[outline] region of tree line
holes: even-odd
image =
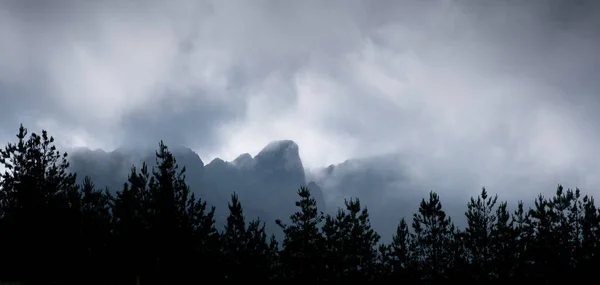
[[[156,152],[156,166],[132,167],[127,180],[114,196],[106,189],[98,189],[88,176],[79,186],[75,174],[70,172],[66,153],[59,152],[46,131],[31,134],[21,125],[16,142],[7,144],[0,152],[0,164],[6,168],[0,179],[0,281],[29,284],[194,284],[221,282],[276,284],[336,284],[352,282],[378,284],[446,284],[453,282],[476,284],[504,284],[517,281],[532,284],[556,284],[569,280],[594,278],[599,259],[600,215],[592,197],[558,185],[555,197],[538,196],[532,208],[526,209],[521,201],[514,212],[509,212],[506,202],[499,202],[497,195],[491,196],[483,189],[478,197],[470,198],[465,212],[467,223],[464,229],[458,229],[444,211],[439,196],[433,191],[421,202],[411,221],[401,218],[390,244],[380,243],[380,237],[371,227],[368,209],[357,199],[349,199],[335,215],[326,215],[319,211],[309,189],[300,186],[295,212],[286,223],[276,220],[285,237],[280,241],[265,231],[265,223],[259,219],[250,221],[245,219],[241,202],[234,193],[229,204],[229,215],[223,229],[215,227],[215,209],[194,195],[186,183],[185,167],[180,168],[166,145],[161,142]]]

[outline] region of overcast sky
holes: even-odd
[[[571,187],[600,185],[600,67],[600,1],[523,1],[519,0],[427,1],[373,0],[291,1],[105,0],[101,1],[73,0],[0,0],[0,139],[12,139],[21,121],[32,130],[47,129],[64,145],[111,149],[121,145],[155,145],[159,139],[194,148],[206,162],[217,156],[229,160],[244,152],[255,154],[271,140],[292,139],[298,143],[305,166],[315,168],[351,158],[400,152],[412,175],[424,181],[471,181],[476,185],[492,185],[498,193],[510,183],[563,183]]]

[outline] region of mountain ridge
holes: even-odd
[[[228,214],[227,205],[233,192],[238,195],[248,219],[260,218],[267,223],[268,228],[275,228],[274,220],[279,219],[286,220],[296,209],[297,191],[300,186],[306,186],[310,189],[320,211],[334,215],[337,208],[343,206],[344,200],[352,198],[361,198],[361,204],[369,207],[374,228],[385,234],[392,229],[388,223],[396,224],[399,217],[411,217],[419,201],[431,189],[424,189],[410,181],[403,166],[401,156],[394,155],[366,158],[348,159],[340,163],[318,168],[305,169],[299,154],[300,147],[293,140],[277,140],[269,143],[255,156],[243,152],[230,162],[217,157],[205,164],[199,155],[188,147],[169,147],[180,167],[186,166],[186,180],[191,189],[196,195],[216,207],[216,222],[224,222]],[[150,166],[155,165],[155,150],[133,150],[122,148],[111,151],[95,150],[78,148],[70,153],[71,171],[78,173],[78,180],[89,175],[96,185],[103,188],[108,187],[113,193],[121,190],[133,165],[139,168],[144,161]]]
[[[228,214],[226,206],[231,194],[235,192],[239,197],[250,219],[260,215],[262,220],[268,219],[273,221],[277,218],[290,215],[297,196],[297,189],[301,186],[308,186],[316,200],[320,209],[324,211],[325,207],[322,190],[315,181],[307,181],[305,171],[299,153],[299,147],[293,140],[277,140],[268,144],[254,157],[247,153],[242,154],[232,161],[226,161],[220,158],[216,158],[206,164],[198,154],[188,147],[180,147],[170,148],[180,168],[185,166],[187,182],[193,192],[200,197],[216,207],[216,215],[222,219]],[[78,179],[82,179],[86,176],[90,176],[96,185],[103,188],[108,188],[112,192],[120,191],[134,165],[138,170],[144,162],[151,166],[155,164],[154,151],[145,150],[130,151],[122,148],[111,151],[94,150],[83,148],[72,149],[70,155],[71,171],[78,173]]]

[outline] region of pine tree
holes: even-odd
[[[571,235],[571,240],[570,244],[572,248],[572,262],[571,267],[578,267],[581,260],[582,255],[584,254],[582,249],[583,245],[583,234],[584,212],[584,207],[581,195],[580,189],[576,188],[574,191],[570,189],[567,192],[567,196],[569,196],[570,205],[567,220],[567,224],[573,225]]]
[[[495,207],[497,200],[497,195],[493,197],[489,197],[484,187],[476,200],[472,197],[467,205],[468,210],[465,214],[467,221],[467,226],[464,232],[465,243],[467,256],[471,263],[471,274],[474,278],[474,282],[485,283],[490,282],[492,278],[491,274],[494,270],[493,266],[496,255],[492,251],[492,247],[494,242],[492,235],[495,229],[497,218],[495,215]]]
[[[156,163],[151,173],[144,162],[139,174],[134,165],[122,192],[117,193],[113,209],[113,217],[116,236],[117,253],[124,269],[119,278],[123,280],[132,280],[143,283],[187,283],[200,278],[194,272],[196,266],[208,269],[206,274],[214,279],[219,278],[220,262],[219,251],[220,245],[218,233],[214,226],[214,208],[208,210],[205,202],[194,197],[186,182],[185,167],[180,169],[175,158],[166,145],[161,140],[156,156]]]
[[[217,281],[222,281],[223,276],[222,271],[222,263],[220,237],[219,233],[215,227],[215,207],[208,208],[206,201],[197,198],[192,193],[188,202],[186,220],[182,221],[186,226],[183,227],[189,231],[186,235],[186,240],[190,247],[187,254],[183,257],[182,271],[188,272],[190,276],[188,277],[189,281],[201,278]],[[204,273],[201,275],[195,274],[200,268]]]
[[[269,254],[271,262],[270,263],[270,270],[272,274],[270,279],[271,283],[282,283],[285,279],[284,268],[281,261],[280,250],[280,246],[274,234],[272,234],[269,241]]]
[[[419,265],[421,273],[424,279],[430,282],[441,282],[447,280],[450,275],[454,259],[454,239],[455,228],[451,220],[442,209],[442,205],[437,194],[431,191],[428,201],[422,200],[419,208],[418,213],[414,214],[412,226],[415,234],[414,242],[415,244],[415,257]]]
[[[532,281],[536,279],[530,277],[532,270],[532,255],[531,242],[535,239],[533,228],[531,224],[531,219],[529,213],[525,211],[523,201],[518,201],[517,208],[512,215],[512,219],[514,223],[515,245],[515,269],[513,273],[513,280],[525,281],[523,280]]]
[[[373,281],[374,274],[377,270],[377,260],[378,254],[376,245],[381,237],[372,229],[367,208],[361,208],[359,199],[351,199],[345,201],[345,211],[340,209],[335,219],[327,216],[323,231],[325,233],[328,262],[326,266],[336,274],[330,274],[330,281],[339,282],[353,281],[366,282]]]
[[[596,275],[596,265],[599,264],[600,258],[600,254],[598,241],[600,240],[600,216],[598,212],[598,209],[595,205],[594,198],[587,195],[583,197],[582,209],[583,207],[582,234],[582,244],[579,268],[580,275],[584,279],[594,278]]]
[[[516,243],[516,233],[514,229],[514,222],[511,218],[511,216],[507,209],[507,202],[501,202],[496,210],[496,223],[492,231],[491,237],[492,239],[492,254],[496,257],[492,267],[494,270],[496,279],[498,283],[503,284],[509,281],[512,275],[516,260],[515,252],[518,250]]]
[[[549,200],[549,209],[552,222],[551,229],[552,249],[552,258],[549,265],[549,278],[564,276],[571,274],[575,266],[575,255],[580,242],[580,225],[579,208],[577,205],[576,193],[570,189],[564,190],[562,185],[558,185],[555,196]]]
[[[59,152],[54,144],[54,139],[43,129],[41,135],[33,133],[27,138],[27,129],[20,125],[16,143],[8,143],[0,152],[0,162],[6,170],[0,177],[0,211],[2,236],[0,242],[2,249],[2,267],[7,279],[29,280],[43,276],[49,280],[64,280],[69,270],[78,266],[74,261],[78,250],[77,245],[79,227],[79,195],[76,176],[68,171],[67,154]],[[53,259],[57,256],[64,257],[65,262],[57,262]],[[29,273],[36,272],[37,277]]]
[[[393,272],[393,259],[391,247],[389,244],[379,244],[377,249],[378,253],[376,263],[376,269],[374,278],[373,283],[380,284],[394,284],[393,277],[394,279]]]
[[[263,283],[271,280],[273,273],[271,269],[271,263],[273,262],[272,249],[267,239],[267,235],[265,229],[265,223],[260,220],[260,218],[258,218],[248,224],[246,241],[246,249],[248,252],[248,261],[245,265],[245,269],[248,274],[246,277],[249,282],[258,283]]]
[[[117,192],[114,203],[112,208],[114,236],[112,248],[117,264],[114,278],[125,283],[133,283],[137,281],[142,282],[145,278],[152,279],[145,276],[154,271],[150,269],[154,266],[152,256],[154,247],[150,229],[152,224],[151,215],[153,211],[151,207],[150,200],[149,186],[151,178],[147,165],[143,163],[139,174],[135,166],[132,167],[128,178],[128,182],[124,184],[122,191]]]
[[[390,260],[392,276],[392,281],[397,282],[405,281],[408,282],[416,282],[415,267],[412,244],[412,237],[409,231],[409,227],[404,218],[402,218],[397,227],[396,232],[389,247],[391,260]]]
[[[345,214],[342,209],[338,209],[337,215],[334,217],[330,215],[325,216],[325,222],[322,227],[321,231],[324,237],[324,249],[323,253],[325,257],[324,259],[325,265],[325,283],[329,284],[336,283],[341,283],[344,276],[343,270],[344,266],[343,259],[344,255],[343,246],[343,236],[345,233],[341,230],[345,227],[340,227],[340,224],[344,222],[344,218]]]
[[[175,158],[166,145],[161,141],[156,152],[156,164],[152,172],[152,178],[149,182],[152,225],[151,230],[155,251],[154,273],[158,274],[159,282],[176,282],[189,272],[178,272],[184,265],[185,252],[193,246],[192,224],[186,223],[189,219],[187,209],[190,199],[190,190],[185,181],[185,166],[180,170]]]
[[[548,278],[551,273],[552,264],[556,259],[556,248],[554,234],[553,219],[554,219],[550,203],[544,196],[540,194],[535,201],[534,208],[529,209],[529,214],[531,223],[530,226],[534,236],[534,239],[528,244],[531,245],[530,252],[530,259],[532,263],[531,277],[535,280],[545,283],[549,281]]]
[[[80,262],[85,265],[82,269],[82,273],[85,277],[84,281],[88,284],[105,284],[109,281],[109,277],[104,274],[99,274],[98,270],[107,271],[111,269],[110,265],[113,261],[109,253],[110,247],[109,243],[111,236],[111,203],[112,197],[107,190],[103,191],[97,190],[90,177],[85,177],[81,186],[81,236],[82,254]]]
[[[297,191],[301,199],[295,203],[299,210],[290,216],[291,224],[287,225],[283,224],[279,219],[276,223],[281,227],[285,235],[283,242],[283,248],[281,254],[282,263],[285,267],[286,272],[288,273],[287,280],[301,282],[308,282],[314,284],[318,284],[323,278],[323,246],[324,240],[319,228],[323,220],[323,214],[318,212],[316,200],[310,196],[310,191],[307,187],[302,187]]]
[[[275,244],[268,242],[264,223],[258,219],[246,224],[242,207],[237,195],[233,193],[229,205],[230,214],[227,219],[224,231],[221,235],[221,239],[225,269],[224,276],[227,282],[243,282],[260,283],[270,281],[272,272],[273,252]]]
[[[241,204],[236,193],[231,195],[231,201],[228,206],[230,211],[225,228],[221,236],[221,243],[222,243],[225,262],[225,277],[228,283],[229,282],[243,281],[245,277],[244,265],[248,264],[248,251],[246,247],[247,232],[245,220]]]

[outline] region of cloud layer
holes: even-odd
[[[396,153],[404,174],[425,189],[474,194],[484,185],[507,196],[553,187],[558,183],[590,189],[599,183],[598,121],[600,64],[598,1],[326,1],[187,1],[52,1],[26,1],[8,0],[0,3],[0,138],[10,139],[21,121],[32,129],[46,128],[66,145],[81,145],[111,149],[121,145],[154,146],[159,139],[195,148],[206,162],[217,156],[231,160],[244,151],[255,154],[271,140],[291,139],[297,142],[305,165],[313,168],[354,158]]]

